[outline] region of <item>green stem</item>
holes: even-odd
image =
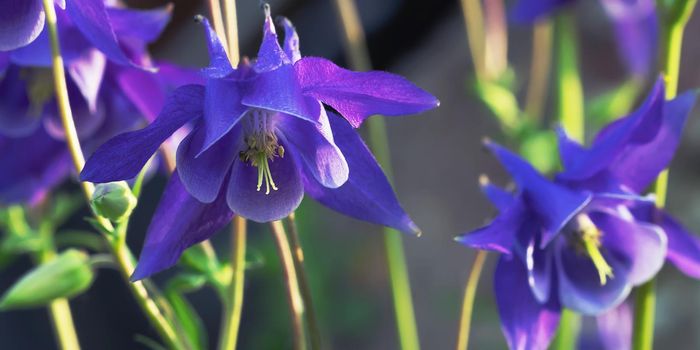
[[[223,298],[225,302],[225,309],[224,318],[222,324],[222,335],[219,344],[219,350],[231,350],[236,349],[240,325],[243,303],[245,277],[246,259],[245,261],[246,249],[247,227],[246,220],[240,216],[236,216],[234,220],[234,231],[232,237],[232,264],[233,272],[228,287],[224,289],[229,292]]]
[[[298,273],[300,287],[303,300],[306,307],[306,318],[305,316],[306,325],[310,335],[310,344],[312,350],[317,350],[321,348],[321,339],[310,287],[304,265],[304,255],[295,219],[295,214],[291,213],[288,218],[290,243],[292,248],[295,267]]]
[[[544,20],[535,24],[533,32],[532,55],[530,66],[530,73],[525,108],[526,116],[537,124],[542,121],[545,102],[547,95],[547,91],[551,66],[553,27],[550,20]]]
[[[570,137],[578,142],[583,143],[585,139],[584,99],[578,64],[578,44],[574,19],[570,13],[562,13],[556,17],[555,22],[556,52],[556,75],[558,103],[558,117],[562,126]],[[561,316],[558,331],[554,343],[554,348],[560,350],[575,349],[580,328],[580,316],[569,309],[563,309]]]
[[[667,7],[668,1],[657,0],[657,4],[659,16],[659,23],[661,23],[661,69],[664,76],[667,100],[673,99],[677,95],[683,37],[686,25],[698,0],[675,0]],[[633,334],[633,350],[649,350],[653,349],[656,295],[655,288],[656,283],[654,278],[638,288],[636,295]],[[666,205],[669,172],[665,169],[656,180],[654,188],[657,206],[661,208]]]
[[[275,239],[278,252],[284,271],[288,301],[292,318],[296,350],[303,350],[307,349],[306,331],[304,325],[304,320],[305,308],[299,285],[299,281],[293,258],[291,249],[286,235],[284,226],[281,221],[275,221],[270,223]]]
[[[487,257],[487,252],[482,250],[478,251],[474,261],[472,267],[465,289],[458,337],[457,350],[467,350],[468,348],[474,301],[481,273]]]
[[[562,13],[555,18],[556,50],[556,75],[558,99],[558,116],[559,120],[569,136],[573,139],[583,143],[585,130],[583,98],[583,91],[579,72],[578,57],[578,46],[576,32],[576,27],[573,16],[569,13]]]
[[[557,350],[569,350],[577,348],[578,332],[579,334],[581,323],[581,317],[576,313],[568,309],[563,309],[561,314],[558,331],[553,342],[553,348]]]
[[[415,318],[409,279],[405,258],[401,234],[397,231],[389,228],[384,228],[385,246],[393,297],[395,314],[401,349],[406,350],[418,350],[420,346]],[[334,0],[335,7],[341,22],[345,49],[353,69],[365,71],[371,69],[371,64],[362,27],[356,7],[352,0]],[[392,179],[389,148],[385,123],[384,119],[375,116],[366,121],[370,139],[370,144],[377,160],[390,180]]]

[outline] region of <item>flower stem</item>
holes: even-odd
[[[226,289],[229,293],[225,298],[225,311],[222,326],[222,336],[219,343],[219,350],[231,350],[236,349],[243,304],[246,262],[245,258],[246,250],[247,224],[245,219],[237,215],[234,219],[234,226],[232,238],[232,256],[231,258],[233,270],[231,281]]]
[[[321,344],[320,333],[313,301],[307,275],[304,266],[304,255],[299,236],[294,212],[288,216],[288,225],[290,233],[290,241],[293,252],[294,263],[298,274],[301,293],[306,309],[306,325],[310,335],[310,344],[312,350],[317,350],[321,348]]]
[[[667,100],[673,99],[677,94],[683,38],[685,27],[698,0],[677,0],[670,2],[657,0],[657,4],[662,41],[661,46],[661,69],[664,76]],[[638,288],[636,293],[633,341],[633,350],[649,350],[653,349],[655,309],[656,294],[655,289],[656,281],[653,279]],[[654,190],[656,197],[656,205],[661,208],[666,205],[669,170],[664,170],[658,177],[655,183]]]
[[[284,269],[284,272],[288,294],[288,300],[292,317],[292,321],[295,335],[295,350],[305,350],[307,347],[306,333],[304,327],[304,317],[305,309],[303,299],[301,295],[298,278],[291,249],[286,235],[284,226],[281,221],[275,221],[270,223],[274,235],[279,256]]]
[[[556,76],[558,97],[558,117],[563,127],[571,138],[583,143],[585,129],[583,99],[583,94],[579,71],[578,60],[578,52],[576,32],[576,28],[573,16],[569,13],[562,13],[556,17],[555,21],[556,47],[556,66],[557,72]]]
[[[555,46],[557,94],[558,100],[558,117],[562,126],[571,138],[581,143],[585,140],[585,127],[582,84],[580,77],[578,62],[578,44],[576,34],[576,28],[573,16],[569,13],[562,13],[555,18],[555,35],[556,41]],[[561,315],[557,334],[554,343],[554,348],[560,350],[567,350],[576,348],[578,333],[580,329],[580,315],[568,309],[563,309]]]
[[[220,0],[208,0],[210,12],[212,19],[214,29],[220,41],[227,43],[228,41],[226,36],[226,32],[223,18],[221,8]]]
[[[542,115],[547,94],[547,89],[551,64],[552,45],[553,33],[553,27],[550,20],[544,20],[535,24],[533,34],[532,55],[530,67],[529,86],[528,84],[525,111],[527,117],[534,121],[538,122],[542,120]]]
[[[224,0],[224,8],[226,28],[227,30],[226,40],[228,47],[228,57],[233,68],[237,67],[239,60],[238,28],[237,23],[237,17],[236,4],[235,0]]]
[[[397,328],[402,350],[413,350],[421,348],[416,325],[409,278],[405,259],[401,233],[389,228],[384,228],[386,254],[392,290]],[[356,70],[371,70],[371,63],[366,44],[365,37],[356,7],[352,0],[335,0],[334,2],[342,27],[345,50],[352,68]],[[384,170],[388,179],[392,179],[389,148],[385,123],[384,119],[375,116],[366,120],[372,149],[378,162]]]
[[[50,34],[54,83],[59,113],[63,126],[69,151],[75,168],[79,174],[85,162],[72,115],[70,106],[63,62],[57,28],[57,19],[53,0],[43,0],[43,5],[46,17],[46,25]],[[119,268],[134,296],[151,323],[170,347],[176,349],[182,349],[172,326],[163,316],[155,303],[150,299],[146,290],[141,282],[128,283],[129,277],[133,270],[133,256],[126,245],[125,238],[120,238],[118,234],[116,238],[108,238],[111,247]],[[87,201],[89,202],[95,187],[89,182],[80,182]],[[93,213],[100,225],[109,230],[114,230],[113,226],[107,219]]]
[[[469,275],[464,294],[458,339],[457,350],[467,350],[469,342],[470,330],[474,301],[481,273],[487,257],[487,252],[482,250],[478,251],[473,263],[471,271]]]
[[[486,65],[485,61],[486,55],[486,49],[483,10],[481,0],[461,0],[461,6],[465,23],[465,27],[468,39],[469,47],[477,78],[480,82],[486,79]]]

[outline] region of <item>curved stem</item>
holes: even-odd
[[[287,293],[295,336],[295,350],[305,350],[307,347],[306,333],[304,327],[304,316],[305,310],[302,296],[300,291],[297,273],[293,259],[291,250],[282,221],[275,221],[270,223],[274,235],[279,256],[284,269],[285,278],[288,294]]]
[[[57,28],[57,20],[53,0],[43,0],[43,5],[46,17],[46,25],[50,34],[54,83],[59,113],[63,126],[67,143],[74,166],[78,173],[82,170],[85,162],[73,119],[68,96],[63,60],[61,54]],[[169,346],[175,349],[182,348],[172,327],[162,315],[155,303],[150,299],[146,290],[141,282],[127,283],[149,320]],[[119,267],[122,274],[127,281],[133,269],[133,258],[123,238],[108,238]],[[80,182],[87,201],[89,202],[95,187],[89,182]],[[107,219],[93,213],[97,221],[108,230],[114,230],[113,226]]]
[[[306,324],[310,334],[310,344],[312,350],[317,350],[321,348],[321,344],[320,333],[313,301],[307,275],[304,266],[304,255],[299,236],[294,213],[291,213],[288,218],[290,237],[290,241],[293,252],[294,263],[298,273],[300,287],[303,300],[306,307]]]
[[[657,1],[659,20],[661,24],[662,38],[661,51],[662,49],[661,68],[666,84],[666,100],[673,99],[677,94],[683,38],[685,27],[696,4],[697,0],[676,0],[670,8],[666,8],[666,2]],[[635,301],[635,312],[633,332],[633,350],[649,350],[653,349],[656,295],[655,290],[656,281],[653,279],[638,288]],[[654,191],[656,195],[656,203],[658,207],[664,207],[666,203],[668,183],[668,170],[664,170],[655,181]]]
[[[480,249],[477,253],[472,266],[465,289],[460,324],[457,347],[456,350],[467,350],[469,341],[471,321],[472,317],[474,301],[481,273],[487,257],[487,252]]]
[[[404,253],[401,232],[384,227],[384,233],[386,254],[392,290],[397,328],[402,350],[414,350],[420,347],[408,274]],[[341,23],[345,48],[349,60],[353,69],[366,71],[370,69],[371,65],[364,34],[355,5],[352,0],[335,0],[334,4]],[[382,167],[388,179],[392,179],[389,148],[385,122],[383,118],[374,117],[367,120],[367,126],[370,138],[370,144],[378,162]]]
[[[232,238],[232,256],[231,258],[233,270],[230,283],[226,289],[229,293],[225,298],[225,309],[224,318],[222,324],[222,336],[219,343],[219,350],[231,350],[236,349],[241,317],[243,305],[246,261],[245,257],[246,253],[246,247],[247,227],[246,220],[239,216],[234,217],[234,226]]]

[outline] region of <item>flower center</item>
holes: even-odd
[[[612,267],[607,263],[600,250],[601,242],[600,240],[603,234],[595,225],[586,214],[580,214],[575,217],[577,228],[576,233],[577,231],[583,249],[590,258],[598,272],[601,285],[605,285],[608,278],[614,278]]]
[[[264,181],[266,190],[266,194],[270,194],[270,189],[274,190],[278,189],[273,179],[269,164],[275,157],[284,158],[285,148],[279,144],[275,131],[273,119],[274,113],[265,110],[257,109],[251,109],[248,114],[244,119],[244,140],[246,144],[246,149],[240,152],[239,156],[241,160],[250,164],[258,169],[257,191],[260,191]]]

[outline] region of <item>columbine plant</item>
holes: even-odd
[[[299,205],[305,192],[332,209],[363,220],[393,227],[405,232],[417,233],[418,229],[400,206],[387,180],[368,149],[353,129],[372,114],[399,115],[418,113],[438,106],[437,99],[399,76],[382,72],[350,72],[322,58],[301,58],[297,36],[291,23],[283,18],[285,30],[284,48],[280,46],[268,8],[266,8],[263,40],[257,58],[251,62],[244,60],[238,68],[231,67],[226,52],[206,20],[201,18],[207,36],[211,64],[203,71],[207,85],[188,85],[175,90],[156,120],[145,129],[118,136],[104,144],[89,160],[81,175],[81,180],[101,183],[133,178],[165,139],[186,123],[193,123],[194,129],[177,149],[177,172],[172,177],[150,226],[139,264],[132,278],[140,279],[173,265],[186,248],[207,238],[230,221],[234,214],[259,222],[274,221],[288,216]],[[324,104],[333,107],[340,115],[325,110]]]
[[[634,287],[652,279],[667,259],[690,277],[700,278],[700,242],[671,217],[654,205],[653,198],[640,195],[670,162],[678,145],[684,123],[695,101],[696,93],[690,92],[665,102],[663,82],[659,80],[650,95],[637,111],[610,124],[597,135],[589,149],[568,138],[563,131],[559,131],[559,150],[564,169],[551,180],[541,175],[525,160],[492,142],[486,142],[486,146],[498,159],[512,176],[518,188],[514,194],[483,181],[484,192],[500,213],[489,225],[459,237],[458,241],[468,246],[502,253],[496,269],[494,287],[504,333],[511,349],[543,349],[547,347],[558,325],[560,310],[564,307],[586,315],[598,315],[620,304]]]

